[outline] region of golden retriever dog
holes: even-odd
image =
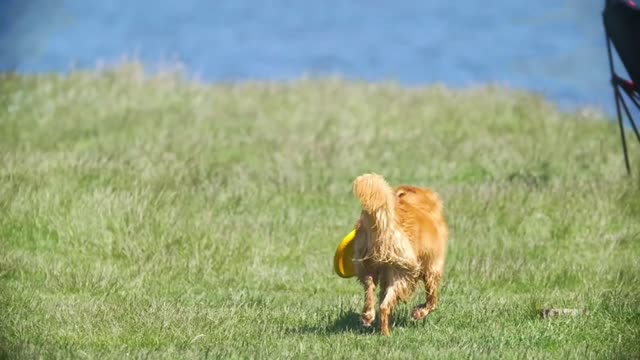
[[[356,178],[353,183],[353,193],[361,204],[362,209],[360,217],[355,225],[356,233],[354,239],[354,267],[358,280],[364,285],[365,297],[361,320],[364,326],[371,326],[375,318],[376,287],[380,288],[380,332],[387,337],[390,333],[389,319],[394,307],[400,302],[405,302],[415,291],[421,279],[424,283],[426,292],[426,302],[415,307],[412,314],[413,320],[420,320],[436,309],[438,301],[438,290],[443,273],[448,241],[448,231],[443,212],[443,206],[438,194],[427,188],[412,186],[399,186],[393,189],[382,176],[375,174],[365,174]]]

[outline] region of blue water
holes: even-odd
[[[426,85],[438,82],[457,87],[489,82],[540,93],[567,110],[589,105],[613,114],[612,91],[609,84],[608,63],[601,18],[602,0],[545,0],[533,1],[511,0],[478,1],[374,0],[332,0],[316,1],[270,0],[152,0],[0,0],[0,70],[15,70],[22,73],[65,72],[75,68],[95,68],[97,64],[117,62],[125,56],[136,58],[151,66],[175,62],[182,62],[187,70],[204,81],[269,80],[291,79],[307,75],[340,75],[346,78],[373,81],[393,80],[408,85]]]

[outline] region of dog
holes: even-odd
[[[438,292],[443,274],[448,242],[448,230],[443,211],[443,204],[438,194],[428,188],[404,185],[392,188],[382,176],[372,173],[358,176],[353,182],[353,193],[361,205],[361,214],[355,225],[354,250],[353,263],[357,278],[364,287],[365,296],[361,319],[362,325],[370,327],[375,319],[376,286],[380,288],[380,330],[383,336],[390,335],[389,318],[396,305],[409,299],[416,290],[421,280],[425,283],[426,302],[415,307],[412,313],[413,320],[420,320],[436,309],[438,302]]]

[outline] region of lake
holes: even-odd
[[[565,110],[588,106],[613,114],[614,107],[609,79],[606,48],[601,16],[604,1],[586,0],[565,1],[553,0],[528,1],[498,0],[487,2],[344,0],[307,1],[269,0],[262,1],[234,0],[225,1],[183,0],[92,1],[86,0],[0,0],[0,71],[14,70],[21,73],[66,72],[74,68],[95,68],[97,64],[117,62],[125,56],[138,59],[152,68],[157,65],[179,62],[191,73],[204,81],[283,80],[306,76],[340,75],[345,78],[372,81],[392,80],[410,86],[442,83],[454,87],[491,83],[539,92]]]

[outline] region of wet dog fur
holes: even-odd
[[[412,314],[413,320],[420,320],[436,309],[438,302],[438,291],[443,274],[448,242],[448,230],[444,215],[442,202],[438,194],[430,189],[416,186],[399,186],[393,189],[382,176],[375,174],[365,174],[356,178],[353,183],[353,193],[360,203],[362,208],[360,217],[356,224],[356,234],[354,240],[354,266],[358,279],[364,287],[365,296],[361,319],[363,326],[371,326],[375,318],[376,288],[380,289],[380,332],[387,337],[390,333],[390,317],[396,305],[409,299],[416,290],[421,280],[425,284],[426,302],[415,307]]]

